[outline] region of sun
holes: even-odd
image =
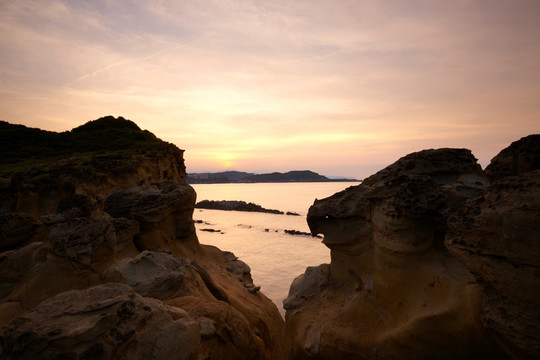
[[[231,168],[234,164],[235,163],[231,160],[223,160],[221,164],[223,167],[227,168]]]
[[[233,167],[236,163],[235,161],[238,157],[238,155],[233,153],[221,153],[216,155],[216,159],[220,166],[224,168],[229,168]]]

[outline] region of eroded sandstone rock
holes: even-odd
[[[113,224],[107,220],[99,220],[88,218],[77,218],[69,221],[54,225],[50,228],[49,233],[51,252],[57,256],[67,258],[82,265],[91,266],[96,263],[112,263],[115,255],[116,233]]]
[[[96,208],[96,204],[90,196],[82,194],[73,194],[59,200],[57,209],[57,213],[61,213],[75,208],[80,210],[80,216],[89,217],[95,212]]]
[[[41,221],[40,221],[34,216],[29,214],[11,213],[0,215],[0,251],[12,249],[19,247],[37,239],[42,236],[45,230]]]
[[[0,337],[1,350],[0,356],[5,359],[57,359],[61,358],[88,359],[198,359],[200,332],[197,323],[183,310],[165,305],[159,300],[142,297],[127,285],[115,283],[109,283],[82,290],[74,290],[62,293],[47,300],[31,311],[9,324]]]
[[[0,189],[0,279],[0,358],[13,359],[63,358],[92,359],[283,359],[283,336],[284,322],[275,306],[253,283],[249,266],[235,257],[214,247],[198,244],[192,217],[196,194],[187,183],[182,150],[173,145],[156,141],[120,151],[78,154],[68,158],[35,163],[13,176],[9,185]],[[90,130],[107,122],[125,123],[125,119],[108,117],[86,126]],[[10,211],[25,211],[34,215],[6,214]],[[106,138],[116,151],[115,138]],[[148,140],[151,133],[138,133]],[[93,149],[96,142],[87,142]],[[137,128],[129,121],[127,127]]]
[[[181,296],[199,296],[202,300],[211,298],[211,294],[207,289],[196,268],[192,265],[192,261],[187,259],[178,257],[163,253],[147,251],[143,251],[124,265],[121,270],[125,280],[124,282],[132,287],[135,291],[143,296],[151,297],[163,300]]]
[[[15,318],[23,311],[23,307],[21,303],[18,299],[10,299],[9,295],[24,279],[27,274],[32,270],[39,271],[40,265],[46,262],[48,251],[48,243],[44,242],[33,242],[18,249],[0,253],[0,298],[6,301],[0,301],[0,324],[6,324]]]
[[[171,244],[177,241],[196,244],[195,229],[192,218],[196,195],[192,187],[186,184],[179,184],[166,182],[158,184],[158,187],[135,187],[120,191],[110,195],[105,202],[104,211],[115,217],[123,217],[140,222],[140,232],[135,237],[135,244],[139,250],[164,250],[170,248]]]
[[[346,359],[422,359],[434,357],[441,359],[489,359],[501,357],[498,345],[483,334],[477,310],[478,288],[471,273],[445,249],[444,242],[448,218],[462,210],[467,200],[482,193],[489,183],[468,149],[437,149],[410,154],[365,180],[362,184],[349,188],[326,199],[316,200],[308,213],[308,223],[313,234],[324,233],[324,242],[331,250],[331,264],[308,268],[305,274],[295,280],[284,303],[286,308],[286,339],[290,339],[289,348],[291,358]]]
[[[512,143],[510,146],[502,150],[496,157],[492,159],[490,163],[485,170],[486,175],[492,180],[495,180],[503,178],[507,176],[513,176],[540,169],[540,134],[536,134],[534,135],[530,135]]]
[[[42,164],[36,164],[13,176],[9,185],[0,190],[0,213],[16,212],[32,214],[36,216],[46,215],[56,212],[61,201],[76,196],[84,195],[90,198],[94,207],[92,211],[99,212],[105,198],[115,192],[128,188],[142,185],[146,186],[165,181],[171,181],[177,183],[185,183],[185,168],[183,156],[184,151],[171,144],[162,143],[143,149],[128,149],[110,155],[84,154],[53,161],[46,161]]]
[[[514,143],[494,158],[488,170],[493,183],[481,196],[468,203],[464,211],[451,219],[446,244],[451,253],[461,260],[474,275],[481,289],[480,313],[483,324],[512,357],[518,359],[535,359],[540,357],[540,246],[540,170],[536,170],[540,153],[540,135],[524,138]]]
[[[195,196],[191,187],[168,183],[150,188],[138,188],[119,194],[116,210],[110,212],[115,216],[125,215],[132,218],[103,216],[99,218],[82,217],[81,209],[45,217],[44,241],[31,243],[25,247],[0,254],[0,274],[7,280],[0,288],[0,324],[7,325],[17,333],[23,324],[13,319],[31,311],[43,301],[63,292],[71,290],[81,291],[105,283],[125,283],[139,295],[165,302],[179,311],[186,311],[197,325],[198,339],[197,352],[201,358],[246,359],[281,359],[283,351],[282,339],[284,323],[275,305],[258,291],[252,280],[249,266],[230,253],[225,253],[214,247],[199,245],[195,233],[189,231],[193,226],[191,214]],[[98,357],[115,356],[125,344],[106,341],[108,347],[104,350],[97,339],[94,345]],[[53,339],[49,342],[59,351],[64,351],[69,356],[68,347],[60,348],[66,341]],[[6,356],[26,356],[14,347],[10,347]],[[142,243],[161,250],[157,252],[140,249]],[[78,354],[93,355],[92,349],[82,348]],[[144,330],[134,329],[133,337]],[[46,313],[42,313],[40,321],[45,322]],[[102,324],[112,330],[113,324]],[[147,242],[141,242],[141,232]],[[81,322],[88,315],[81,314]],[[49,316],[60,316],[52,311]],[[133,206],[123,206],[131,201]],[[176,341],[165,337],[165,341]],[[154,338],[154,345],[160,342]],[[4,333],[6,339],[11,335]]]

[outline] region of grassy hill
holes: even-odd
[[[151,133],[140,129],[135,123],[121,117],[115,118],[111,116],[107,116],[80,126],[69,131],[58,133],[0,121],[0,165],[13,164],[49,158],[102,151],[102,152],[132,149],[151,146],[162,142]]]
[[[142,130],[133,122],[120,117],[107,116],[96,120],[92,121],[68,131],[58,133],[9,123],[4,121],[0,121],[0,182],[4,183],[8,182],[12,175],[30,166],[72,157],[87,158],[96,155],[108,155],[128,150],[143,150],[165,143],[147,130]]]

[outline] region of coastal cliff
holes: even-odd
[[[99,209],[106,197],[114,192],[130,187],[142,185],[149,185],[163,181],[185,182],[186,174],[182,150],[172,144],[162,141],[147,131],[143,131],[134,123],[121,117],[117,118],[107,116],[87,123],[70,131],[59,133],[51,132],[0,122],[2,155],[0,179],[0,213],[18,212],[36,215],[50,214],[56,212],[61,199],[73,194],[86,194]]]
[[[13,175],[2,196],[3,210],[0,214],[0,278],[0,358],[7,359],[65,358],[91,359],[282,359],[284,322],[274,304],[262,294],[252,280],[249,266],[232,254],[198,242],[192,217],[196,198],[195,190],[186,183],[182,151],[171,144],[157,143],[147,147],[121,148],[113,154],[76,154],[67,159],[55,159],[49,169],[43,168],[45,159]],[[91,162],[80,172],[78,163],[83,158]],[[36,181],[42,172],[45,182]],[[120,126],[130,125],[120,118]],[[104,118],[117,124],[118,119]]]
[[[539,136],[530,136],[515,143],[495,158],[484,173],[469,150],[463,149],[424,150],[404,157],[355,186],[322,200],[316,200],[309,210],[307,220],[313,234],[324,234],[324,244],[331,249],[331,263],[307,268],[305,273],[294,280],[284,304],[286,311],[286,338],[289,357],[296,359],[458,359],[488,359],[535,358],[539,357],[540,281],[538,277],[540,246],[538,241],[540,208]]]

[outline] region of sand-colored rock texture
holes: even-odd
[[[0,138],[3,142],[0,146],[6,159],[0,159],[0,166],[17,169],[11,175],[7,184],[0,183],[0,213],[14,212],[41,215],[61,212],[65,206],[69,206],[70,197],[76,195],[87,195],[93,211],[102,209],[103,201],[111,194],[117,191],[140,185],[148,186],[163,181],[183,183],[187,180],[183,155],[184,151],[172,144],[162,141],[149,132],[141,130],[135,123],[120,117],[107,116],[87,123],[79,127],[63,133],[53,133],[0,122]],[[23,153],[29,158],[24,161],[10,153],[14,151]],[[42,154],[50,154],[49,158]],[[31,137],[35,137],[34,144]]]
[[[61,196],[55,191],[50,199],[41,199],[32,204],[26,192],[22,195],[29,213],[5,212],[0,215],[0,359],[283,359],[283,340],[284,322],[274,304],[262,294],[254,283],[248,266],[229,252],[224,252],[215,247],[199,244],[192,217],[196,198],[195,190],[185,182],[182,151],[176,148],[171,156],[161,153],[165,158],[143,157],[133,172],[88,174],[89,181],[79,182],[80,178],[64,174],[74,180],[70,192]],[[55,213],[44,212],[43,203],[54,204]],[[143,165],[160,172],[147,171]]]
[[[331,263],[310,267],[293,282],[284,305],[286,309],[286,345],[289,358],[302,359],[514,359],[539,357],[540,292],[539,273],[540,173],[537,169],[539,136],[529,136],[503,151],[484,172],[467,149],[447,149],[427,150],[409,154],[355,186],[322,200],[316,200],[309,210],[307,220],[313,234],[324,234],[323,243],[331,249]]]
[[[492,182],[490,187],[479,197],[469,202],[463,212],[450,219],[446,243],[449,250],[474,274],[480,289],[480,301],[479,310],[484,328],[491,330],[494,338],[516,359],[540,359],[540,135],[528,137],[514,143],[494,158],[486,171]]]

